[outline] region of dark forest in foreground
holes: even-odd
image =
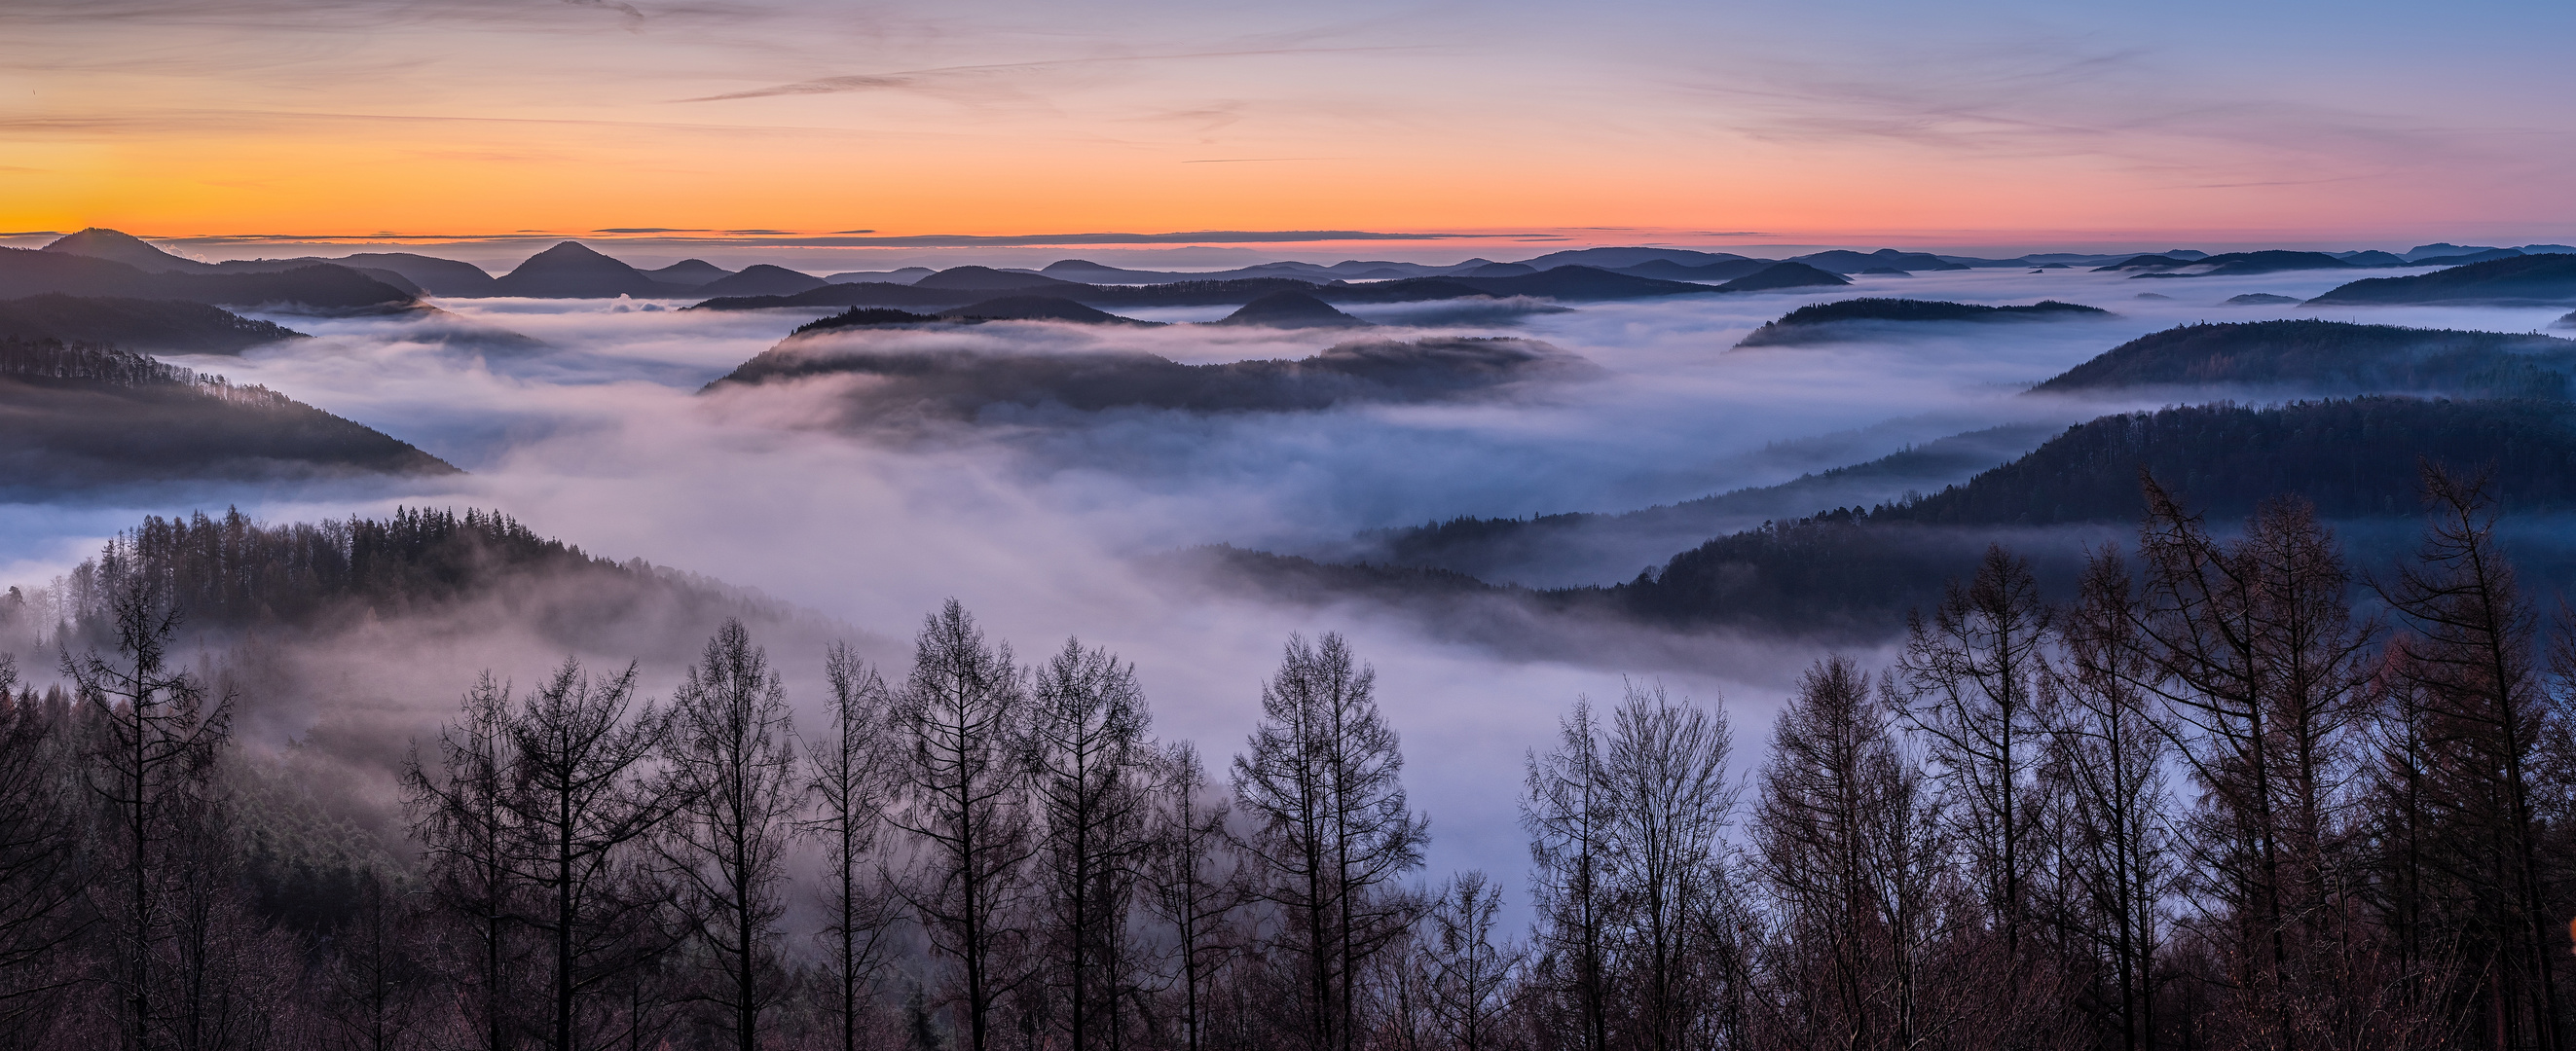
[[[1423,873],[1430,822],[1406,802],[1402,750],[1365,662],[1337,637],[1288,640],[1254,732],[1228,762],[1156,738],[1133,665],[1072,639],[1023,660],[953,603],[923,620],[910,664],[881,668],[834,649],[823,725],[791,726],[781,680],[741,623],[728,620],[670,698],[639,697],[633,668],[562,666],[523,691],[479,681],[402,778],[400,837],[372,838],[335,813],[297,758],[232,741],[239,686],[174,659],[179,617],[290,628],[303,595],[444,594],[479,570],[442,536],[489,534],[506,558],[612,575],[618,570],[489,518],[272,530],[265,577],[228,542],[125,544],[91,567],[59,653],[71,689],[8,689],[0,717],[0,1040],[24,1048],[790,1047],[1045,1048],[2398,1048],[2563,1046],[2571,1003],[2564,918],[2576,912],[2576,636],[2517,586],[2480,487],[2430,471],[2422,550],[2398,573],[2358,582],[2307,503],[2274,499],[2225,540],[2151,484],[2134,553],[2100,552],[2068,604],[2046,603],[2025,561],[1998,547],[1912,620],[1900,661],[1883,671],[1832,657],[1810,667],[1763,748],[1738,747],[1723,711],[1641,685],[1601,708],[1578,702],[1526,764],[1521,803],[1533,861],[1528,873]],[[37,611],[14,590],[0,604],[18,632]],[[1504,898],[1527,902],[1533,927],[1504,929]]]

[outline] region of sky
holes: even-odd
[[[754,0],[15,0],[0,7],[0,233],[105,227],[208,244],[323,241],[446,244],[560,236],[845,247],[955,234],[1034,241],[1075,233],[1182,234],[1144,246],[1240,248],[1271,257],[1418,248],[1502,258],[1573,244],[1836,244],[1950,248],[2399,247],[2436,240],[2497,244],[2576,240],[2576,205],[2558,177],[2576,162],[2576,69],[2563,59],[2576,5],[2533,3],[2037,3],[1433,2]]]

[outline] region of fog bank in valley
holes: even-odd
[[[0,584],[43,585],[145,514],[218,513],[228,504],[270,523],[385,513],[397,505],[494,508],[591,553],[701,573],[804,612],[755,626],[813,725],[825,641],[846,633],[869,658],[900,665],[921,616],[952,595],[1026,655],[1076,636],[1136,661],[1162,737],[1194,738],[1211,757],[1235,752],[1253,723],[1260,683],[1290,632],[1341,630],[1377,669],[1388,716],[1405,737],[1414,801],[1433,817],[1432,873],[1473,866],[1517,874],[1524,858],[1512,808],[1521,758],[1576,696],[1617,697],[1623,675],[1661,679],[1676,695],[1727,700],[1738,723],[1738,769],[1751,768],[1775,701],[1819,647],[1578,624],[1579,642],[1533,658],[1360,603],[1280,604],[1161,573],[1151,556],[1206,543],[1329,556],[1355,551],[1359,534],[1455,517],[1627,511],[1796,478],[2002,423],[2058,425],[2147,404],[2021,397],[2024,389],[2129,338],[2184,322],[2310,316],[2520,332],[2557,313],[2535,308],[2400,308],[2353,312],[2218,304],[2244,292],[2314,295],[2335,281],[2323,273],[2139,283],[2113,274],[1973,272],[1863,278],[1830,294],[1767,294],[1599,304],[1356,310],[1386,339],[1504,336],[1546,344],[1590,364],[1582,376],[1532,377],[1491,396],[1264,411],[1000,406],[926,424],[895,443],[846,432],[840,379],[698,393],[821,312],[694,313],[626,300],[479,300],[442,303],[459,324],[261,315],[314,337],[251,350],[218,369],[395,436],[469,473],[355,486],[169,485],[86,495],[72,505],[0,504]],[[571,647],[592,663],[642,659],[652,691],[663,694],[695,648],[665,629],[560,642],[517,632],[507,610],[455,610],[430,633],[360,628],[338,652],[283,656],[315,692],[264,730],[385,757],[390,738],[429,735],[479,668],[529,683]],[[856,332],[834,339],[992,355],[1153,355],[1186,365],[1312,357],[1350,334],[1176,325],[1152,329],[1002,321],[945,331]],[[1801,346],[1730,349],[1750,330],[1798,306],[1861,294],[2004,304],[2053,298],[2111,309],[2109,320],[1958,328]],[[1559,567],[1543,583],[1602,583],[1633,576],[1641,563]],[[457,336],[468,325],[520,334],[543,345]],[[2149,283],[2169,300],[2133,299]]]

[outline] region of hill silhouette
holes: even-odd
[[[1780,262],[1749,275],[1726,282],[1716,287],[1720,292],[1745,292],[1797,288],[1842,286],[1850,284],[1849,280],[1839,275],[1798,262]]]
[[[828,282],[821,278],[785,268],[766,264],[755,264],[740,271],[694,287],[689,294],[709,297],[728,296],[791,295],[827,286]]]
[[[401,441],[261,387],[240,387],[132,352],[46,340],[0,339],[0,490],[59,491],[142,481],[323,478],[367,474],[455,474],[457,469]]]
[[[53,293],[0,301],[0,337],[27,340],[51,339],[68,344],[109,344],[141,352],[235,354],[256,345],[305,337],[300,333],[270,322],[247,319],[210,305],[183,301],[70,296]]]
[[[1873,330],[1882,331],[1887,323],[1968,322],[2001,322],[2079,318],[2107,318],[2113,315],[2099,308],[2046,299],[2027,306],[1997,306],[1899,298],[1870,297],[1807,305],[1761,326],[1741,340],[1736,346],[1794,345],[1852,338]]]
[[[493,282],[492,295],[537,298],[615,298],[622,295],[643,298],[688,295],[688,287],[658,282],[630,265],[574,241],[565,241],[532,256]]]
[[[1793,261],[1836,273],[1851,274],[1874,268],[1893,268],[1912,271],[1961,270],[1972,269],[1968,265],[1949,261],[1927,253],[1902,252],[1894,249],[1881,249],[1867,253],[1845,250],[1831,250],[1794,257]]]
[[[1113,315],[1062,297],[1030,294],[998,297],[940,312],[939,316],[945,319],[971,321],[1055,321],[1088,324],[1113,324],[1140,325],[1157,324]]]
[[[1307,293],[1283,290],[1262,295],[1214,324],[1292,329],[1369,327],[1369,323],[1339,310]]]
[[[660,268],[640,271],[648,277],[663,283],[694,288],[700,288],[734,273],[701,259],[690,258]]]
[[[2148,388],[2229,388],[2312,393],[2406,392],[2496,397],[2566,398],[2569,374],[2576,371],[2576,341],[2545,336],[2410,328],[2313,320],[2277,320],[2227,324],[2194,324],[2161,331],[2129,341],[2032,388],[2034,393],[2070,393]]]
[[[1739,258],[1693,266],[1660,259],[1625,267],[1615,268],[1616,272],[1664,280],[1710,282],[1722,282],[1756,273],[1774,264],[1774,260]]]
[[[979,266],[960,266],[936,272],[913,282],[911,287],[926,289],[980,291],[1020,290],[1025,289],[1083,287],[1079,282],[1073,282],[1043,275],[1008,271]]]
[[[2576,303],[2576,254],[2549,253],[2498,259],[2412,276],[2358,280],[2335,288],[2309,301],[2309,305],[2393,305],[2447,303]]]

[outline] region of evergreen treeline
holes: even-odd
[[[178,592],[153,573],[117,578],[107,643],[61,662],[68,689],[28,690],[0,659],[0,1041],[46,1048],[851,1048],[1741,1049],[2558,1048],[2572,1035],[2565,921],[2576,903],[2576,624],[2544,621],[2496,543],[2496,507],[2481,485],[2428,469],[2422,546],[2398,573],[2359,584],[2309,504],[2265,501],[2229,540],[2151,482],[2135,551],[2097,550],[2068,604],[2045,602],[2025,560],[1995,546],[1913,618],[1893,667],[1821,659],[1798,682],[1757,761],[1740,753],[1724,711],[1635,684],[1611,704],[1577,701],[1522,769],[1528,878],[1422,877],[1429,821],[1407,802],[1401,745],[1369,668],[1340,636],[1288,640],[1243,747],[1218,772],[1188,744],[1158,741],[1135,666],[1075,639],[1025,660],[952,601],[923,620],[908,663],[878,668],[840,647],[827,654],[819,724],[795,726],[779,673],[739,621],[722,625],[666,701],[641,697],[634,670],[565,664],[523,689],[484,676],[412,759],[400,789],[409,843],[370,851],[296,804],[297,765],[230,740],[234,695],[169,660]],[[1526,902],[1527,930],[1505,929],[1505,900]]]

